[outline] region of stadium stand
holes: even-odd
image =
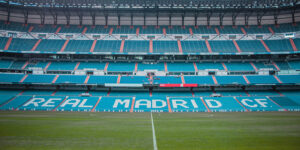
[[[264,23],[257,16],[257,24],[235,23],[235,19],[231,18],[232,24],[220,18],[220,24],[211,23],[207,17],[207,24],[198,24],[197,17],[194,24],[183,16],[182,21],[177,20],[170,17],[169,21],[161,21],[157,15],[157,21],[145,18],[143,26],[132,19],[130,24],[123,24],[122,16],[118,17],[118,21],[108,21],[111,16],[102,17],[106,20],[96,20],[86,23],[87,20],[73,20],[67,19],[65,24],[58,23],[52,24],[46,23],[37,24],[29,19],[24,23],[0,19],[0,54],[0,95],[4,97],[0,98],[0,110],[64,111],[84,111],[95,112],[99,111],[116,112],[183,112],[268,111],[300,111],[299,89],[300,65],[299,52],[300,48],[299,23],[281,20],[280,24]],[[48,101],[51,105],[46,105]]]

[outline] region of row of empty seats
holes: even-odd
[[[108,34],[111,32],[114,34],[136,34],[137,27],[139,30],[139,34],[164,34],[164,28],[167,34],[190,34],[190,29],[196,34],[217,34],[218,32],[221,34],[244,34],[243,29],[247,34],[266,33],[270,33],[274,32],[276,33],[291,32],[295,32],[300,30],[299,24],[281,24],[277,26],[273,25],[269,25],[257,26],[254,25],[246,27],[247,26],[209,26],[211,27],[203,26],[184,26],[186,27],[178,26],[158,26],[160,27],[152,26],[128,26],[124,25],[120,26],[103,26],[99,25],[95,26],[84,26],[72,25],[68,26],[64,25],[45,25],[31,24],[25,25],[21,23],[11,22],[8,24],[3,21],[0,21],[0,30],[18,31],[25,32],[51,33],[83,33],[81,32],[88,33]]]
[[[207,44],[204,40],[198,41],[181,41],[179,46],[177,41],[159,41],[155,40],[150,42],[146,40],[145,41],[135,40],[125,40],[123,45],[121,40],[97,40],[95,44],[93,40],[69,40],[47,39],[37,40],[39,39],[27,39],[13,38],[10,40],[4,37],[0,37],[0,49],[4,50],[23,51],[30,51],[53,52],[101,52],[105,53],[109,52],[122,53],[202,53],[206,53],[210,52],[219,53],[227,53],[250,52],[281,52],[296,51],[300,50],[300,39],[296,39],[268,40],[261,41],[257,40],[236,40],[238,47],[235,46],[234,41],[230,40],[216,40],[208,41]],[[267,48],[263,45],[265,44]]]
[[[299,95],[299,91],[292,91],[287,95],[253,95],[247,94],[247,96],[209,97],[197,97],[196,95],[192,96],[168,97],[165,94],[153,96],[147,95],[138,95],[134,97],[132,95],[128,96],[107,96],[103,95],[99,96],[83,97],[76,95],[55,95],[48,96],[40,95],[31,95],[24,92],[17,95],[11,94],[1,94],[0,105],[0,110],[20,110],[43,111],[89,111],[93,112],[104,111],[116,111],[125,112],[146,111],[177,112],[187,111],[196,112],[202,112],[221,111],[219,112],[232,111],[299,111],[300,107],[300,103],[299,98],[295,98],[293,95]],[[51,105],[46,105],[46,103],[51,103]],[[155,102],[155,105],[150,105]]]
[[[0,60],[0,69],[28,69],[33,67],[38,68],[49,71],[54,70],[63,70],[67,71],[80,70],[94,69],[101,70],[105,70],[108,72],[132,72],[139,71],[152,70],[172,72],[196,72],[200,70],[215,69],[221,70],[236,71],[255,71],[260,69],[279,70],[300,70],[300,61],[289,61],[285,62],[281,61],[271,62],[230,62],[222,63],[218,62],[214,63],[215,62],[190,63],[158,63],[154,64],[134,63],[125,63],[116,62],[118,63],[110,62],[51,62],[37,61],[39,62],[33,61],[24,61]]]
[[[92,75],[88,76],[84,75],[40,75],[26,74],[28,75],[20,74],[14,74],[2,73],[0,76],[0,83],[45,83],[68,84],[107,84],[111,83],[116,84],[188,84],[211,85],[216,85],[239,84],[243,85],[252,84],[300,84],[300,75],[280,75],[276,76],[262,75],[252,75],[242,76],[238,75],[234,76],[155,76],[151,79],[150,77],[142,76],[120,76],[112,75],[100,76]]]
[[[191,91],[161,91],[157,90],[149,91],[126,91],[122,90],[104,91],[96,91],[90,90],[92,91],[70,90],[0,90],[0,95],[1,97],[0,102],[0,106],[6,98],[7,99],[11,98],[14,96],[18,95],[31,96],[35,95],[40,96],[82,96],[83,93],[87,93],[92,96],[142,96],[146,97],[151,96],[156,97],[160,96],[179,97],[187,97],[198,96],[209,97],[214,95],[212,94],[220,94],[223,96],[285,96],[293,98],[296,98],[298,103],[300,103],[300,99],[299,95],[299,91],[294,91],[292,90],[288,91],[266,90],[221,90],[211,91],[195,90],[195,89]]]

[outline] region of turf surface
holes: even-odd
[[[13,149],[43,150],[52,149],[74,150],[79,149],[128,149],[132,150],[153,149],[153,143],[150,113],[98,113],[76,112],[15,112],[0,112],[0,149],[8,150]],[[159,150],[170,149],[168,150],[183,149],[239,149],[261,149],[265,150],[270,149],[300,149],[300,112],[245,112],[242,113],[153,113],[157,144]]]

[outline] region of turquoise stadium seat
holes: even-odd
[[[120,52],[121,41],[119,40],[98,40],[96,43],[94,50],[94,52],[108,52],[106,53],[113,52]]]
[[[64,83],[79,84],[83,84],[86,78],[86,76],[84,75],[59,75],[59,76],[56,81],[55,83]]]
[[[239,26],[235,27],[235,28],[232,26],[225,26],[221,27],[218,27],[220,34],[243,34],[243,32],[241,30]]]
[[[135,63],[129,63],[123,62],[125,63],[109,63],[107,70],[109,72],[134,72],[135,68]]]
[[[77,62],[52,62],[50,66],[49,65],[48,70],[74,70],[75,66],[76,66]]]
[[[236,53],[237,51],[237,50],[233,42],[231,41],[219,40],[221,41],[209,41],[210,47],[211,45],[212,52],[227,53]]]
[[[33,90],[26,90],[21,94],[24,95],[31,96],[32,95],[47,96],[48,96],[52,95],[54,91],[50,90],[42,90],[37,89]]]
[[[147,53],[149,52],[149,48],[150,46],[149,41],[145,41],[129,40],[131,41],[125,40],[123,52],[128,53],[132,52],[143,53]]]
[[[242,63],[240,62],[233,62],[229,63],[224,63],[229,71],[255,71],[254,69],[249,62]]]
[[[199,70],[213,69],[224,70],[225,70],[222,64],[220,63],[213,63],[207,62],[203,62],[201,63],[196,63],[198,71]]]
[[[85,93],[85,91],[71,90],[58,90],[57,92],[56,90],[55,96],[58,96],[56,95],[61,96],[78,96],[82,94],[83,93]]]
[[[292,32],[296,32],[300,30],[300,28],[298,24],[296,26],[291,24],[279,24],[279,27],[277,27],[273,25],[271,26],[273,27],[271,27],[274,32],[277,33]]]
[[[182,82],[180,77],[174,76],[156,76],[154,77],[153,78],[153,84],[181,84]]]
[[[275,91],[267,91],[253,90],[249,90],[246,92],[252,96],[280,96],[280,94]]]
[[[6,69],[10,68],[11,64],[12,66],[13,61],[9,60],[0,60],[0,68],[2,69]]]
[[[55,77],[55,75],[28,75],[27,78],[22,82],[25,83],[51,83]]]
[[[168,72],[195,72],[195,70],[193,64],[194,63],[167,63],[167,66]]]
[[[64,51],[77,52],[90,52],[91,46],[92,48],[93,41],[91,40],[70,40],[67,45]]]
[[[0,99],[0,106],[6,103],[14,97],[16,96],[14,95],[0,95],[1,96]]]
[[[300,104],[299,104],[287,97],[270,97],[272,100],[281,106],[289,111],[298,110],[300,109]]]
[[[289,98],[295,102],[300,105],[300,96],[298,95],[300,95],[298,90],[291,90],[287,91],[280,91],[283,95]]]
[[[169,98],[170,103],[172,111],[175,112],[206,112],[207,110],[205,106],[199,98],[190,98],[176,97],[172,97],[174,98]],[[179,102],[179,104],[184,103],[181,101],[184,101],[185,107],[181,106],[182,105],[177,105]],[[195,109],[194,105],[198,106]]]
[[[177,41],[153,41],[153,53],[179,53],[179,50],[178,46]]]
[[[26,62],[27,61],[15,61],[11,64],[10,69],[22,69],[22,68]]]
[[[166,33],[169,34],[189,34],[189,27],[187,26],[184,28],[183,28],[180,26],[172,26],[171,28],[167,26],[161,26],[161,30],[163,27],[166,29]]]
[[[0,21],[0,30],[16,31],[25,32],[27,32],[30,27],[30,25],[28,25],[26,26],[21,23],[15,22],[11,22],[8,24],[4,22],[6,21]]]
[[[43,25],[31,24],[29,25],[34,27],[33,28],[31,32],[40,33],[55,33],[57,30],[58,26],[50,25],[47,24]]]
[[[293,84],[300,84],[300,75],[280,75],[278,76],[280,80],[284,83]]]
[[[244,107],[250,111],[279,111],[283,109],[277,105],[267,98],[265,97],[236,97],[236,98]],[[264,104],[261,104],[262,103]]]
[[[90,98],[82,97],[68,97],[57,109],[57,111],[83,111],[88,112],[86,111],[91,111],[96,104],[99,99],[99,97],[88,97]],[[85,107],[79,105],[82,104],[83,104],[83,102]]]
[[[293,49],[291,45],[289,40],[264,40],[264,41],[271,51],[272,52],[280,52],[293,51]]]
[[[210,111],[214,112],[216,111],[221,112],[242,111],[246,111],[234,98],[230,97],[203,97],[204,101],[210,110]],[[218,104],[216,101],[220,102],[221,104],[219,107]],[[210,107],[210,105],[214,106],[215,107]]]
[[[206,46],[205,41],[181,41],[182,51],[185,53],[199,53],[203,52],[208,53],[208,48]]]
[[[3,83],[18,82],[24,77],[24,74],[10,74],[6,73],[4,74],[0,74],[0,82]]]
[[[132,102],[132,97],[102,97],[99,103],[95,109],[95,112],[101,111],[105,111],[105,112],[109,111],[113,112],[112,111],[118,112],[119,111],[128,112],[130,111],[130,107]],[[124,105],[119,105],[115,107],[111,107],[114,105],[116,99],[123,101],[127,101],[128,103],[128,107],[124,107]]]
[[[38,106],[33,105],[35,104],[29,103],[25,103],[19,107],[19,110],[28,110],[39,111],[37,110],[42,111],[40,110],[45,111],[50,111],[57,107],[60,103],[64,100],[65,96],[57,96],[53,97],[49,96],[36,96],[31,99],[31,100],[35,100],[36,102],[40,102],[40,101],[44,100],[46,101],[37,104]],[[55,100],[53,100],[52,99],[51,104],[49,104],[45,106],[42,105],[44,104],[51,98],[55,98]]]
[[[8,40],[8,38],[4,37],[0,37],[0,48],[2,51],[5,47]]]
[[[135,92],[129,91],[111,91],[109,96],[128,96],[126,97],[138,96],[149,97],[149,92],[147,91],[133,91]]]
[[[105,66],[106,63],[98,62],[80,62],[80,63],[77,69],[80,70],[87,69],[91,69],[104,70]]]
[[[61,28],[60,33],[81,33],[83,31],[84,27],[81,27],[77,25],[69,25],[71,26],[60,25]]]
[[[65,40],[56,40],[45,39],[41,40],[41,41],[37,47],[35,51],[51,52],[55,52],[60,51],[63,46],[65,42]]]
[[[214,91],[217,93],[221,94],[223,96],[247,96],[246,92],[244,91]],[[219,79],[218,82],[220,83]]]
[[[163,34],[163,28],[159,27],[161,28],[156,28],[156,26],[146,26],[146,28],[141,27],[140,30],[140,34]]]
[[[236,41],[242,52],[267,52],[263,45],[260,41],[256,40],[238,40]]]
[[[103,26],[97,26],[91,27],[92,26],[88,27],[87,28],[86,34],[87,33],[91,34],[90,33],[104,34],[108,34],[110,30],[110,27],[106,28]]]
[[[275,66],[271,63],[269,62],[253,62],[253,63],[259,71],[259,69],[271,69],[276,70]]]
[[[184,76],[185,83],[188,84],[198,84],[205,85],[203,84],[208,85],[213,85],[214,83],[214,82],[211,76]]]
[[[244,28],[248,35],[249,34],[263,34],[270,33],[269,28],[268,30],[268,26],[263,26],[259,27],[254,25],[253,26],[245,27]]]
[[[143,76],[122,76],[120,82],[120,83],[131,84],[149,84],[149,79],[147,77]]]
[[[209,28],[206,26],[198,26],[197,28],[193,27],[192,28],[194,34],[216,34],[215,27],[211,27]]]
[[[165,71],[164,63],[150,64],[138,63],[138,71],[151,70]]]
[[[134,26],[132,27],[134,28],[130,28],[130,26],[121,26],[118,28],[117,26],[113,26],[113,34],[136,34],[136,28],[138,27]]]
[[[246,76],[250,83],[253,84],[276,84],[280,83],[272,76],[262,75],[250,75]]]
[[[10,50],[21,51],[29,51],[33,48],[35,44],[38,40],[34,39],[23,39],[13,38],[8,49]],[[27,44],[24,44],[25,43]]]
[[[300,61],[289,61],[288,63],[291,68],[291,69],[300,70]]]
[[[300,39],[298,37],[297,39],[293,39],[295,45],[298,51],[300,50]]]
[[[18,96],[13,100],[0,107],[0,110],[13,110],[18,108],[26,102],[32,98],[32,96]]]
[[[288,63],[287,62],[279,61],[274,62],[276,63],[276,64],[280,69],[281,70],[287,70],[291,69]]]
[[[93,96],[107,96],[107,93],[109,92],[105,91],[89,91],[89,95],[90,94]]]
[[[194,91],[194,95],[198,97],[207,97],[211,95],[212,94],[214,93],[211,91]]]
[[[153,97],[166,97],[164,96],[173,97],[192,97],[192,92],[190,91],[178,91],[174,92],[170,91],[153,91],[152,94]]]
[[[23,91],[19,90],[9,90],[1,89],[0,92],[0,96],[6,95],[10,95],[14,96],[19,94],[19,93]]]
[[[89,81],[88,79],[88,84],[98,84],[113,83],[117,83],[117,80],[118,76],[90,76]]]
[[[247,84],[243,77],[241,76],[215,76],[218,83],[219,84],[245,84],[243,85]]]

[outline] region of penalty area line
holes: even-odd
[[[151,119],[152,127],[153,141],[153,146],[154,150],[158,150],[157,145],[155,131],[154,124],[152,115],[152,111],[151,113]]]

